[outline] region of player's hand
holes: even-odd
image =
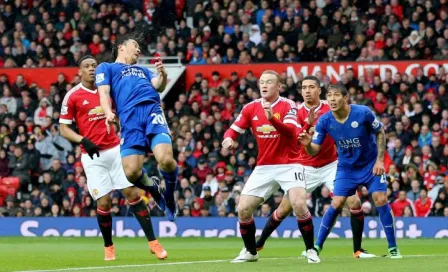
[[[311,135],[309,134],[305,131],[304,131],[299,134],[298,139],[300,143],[301,144],[305,146],[306,146],[310,144],[311,144],[312,140]]]
[[[108,114],[106,114],[106,121],[105,121],[107,129],[107,133],[110,133],[110,126],[111,124],[116,122],[116,117],[114,113],[112,112]]]
[[[373,174],[379,176],[383,175],[385,172],[385,168],[384,163],[383,161],[379,161],[377,160],[374,166],[373,170]]]
[[[315,111],[316,107],[315,105],[314,107],[310,108],[308,115],[306,120],[307,122],[310,126],[314,123],[317,118]]]
[[[268,120],[271,120],[273,116],[272,107],[271,108],[271,103],[266,101],[263,98],[262,106],[264,110],[266,116]]]
[[[232,138],[228,137],[224,139],[222,143],[223,148],[228,149],[232,149],[234,146],[234,140]]]
[[[162,75],[166,74],[165,68],[164,68],[162,60],[159,56],[158,58],[156,58],[155,66],[158,73]]]
[[[85,137],[81,140],[80,144],[81,143],[88,154],[92,160],[93,160],[95,153],[99,158],[99,150],[98,146],[97,146],[87,138]]]

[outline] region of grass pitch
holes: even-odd
[[[322,263],[318,264],[308,264],[305,259],[299,257],[303,248],[303,241],[299,239],[270,239],[267,243],[264,250],[259,253],[261,259],[256,263],[231,264],[230,260],[237,256],[242,247],[242,240],[235,238],[216,239],[212,238],[170,238],[159,239],[169,254],[168,260],[160,261],[149,253],[148,246],[143,238],[115,238],[114,242],[118,260],[110,262],[104,262],[102,238],[13,238],[0,238],[0,271],[161,271],[165,272],[176,271],[258,271],[320,271],[368,272],[405,271],[447,271],[448,265],[448,244],[446,239],[419,239],[415,240],[407,239],[398,241],[401,252],[404,258],[400,260],[396,260],[380,257],[373,259],[353,259],[352,254],[352,239],[329,239],[326,243],[321,256]],[[387,253],[386,239],[364,239],[363,246],[371,252],[380,256]]]

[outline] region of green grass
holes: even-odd
[[[117,260],[110,262],[103,261],[102,238],[55,238],[0,238],[0,271],[39,270],[65,269],[70,272],[73,268],[85,268],[80,271],[161,271],[165,272],[174,271],[234,271],[238,270],[251,271],[332,271],[350,271],[363,272],[373,271],[378,272],[395,271],[447,271],[448,253],[447,239],[437,239],[399,240],[399,247],[404,258],[400,260],[394,260],[386,258],[364,259],[352,259],[352,243],[351,239],[329,239],[321,255],[322,262],[318,264],[308,264],[305,259],[298,258],[303,248],[303,240],[291,239],[272,239],[267,242],[264,250],[260,252],[260,260],[256,263],[232,264],[228,263],[239,253],[242,246],[242,240],[234,238],[217,239],[193,238],[177,238],[160,240],[169,254],[169,258],[164,261],[159,261],[149,253],[147,243],[141,238],[114,238],[117,256]],[[374,239],[374,240],[365,239],[363,244],[371,253],[382,255],[387,253],[385,240]],[[207,262],[176,265],[172,263],[181,262],[213,261],[217,262]],[[103,267],[112,266],[108,268],[87,269],[93,267]],[[138,265],[129,267],[115,267],[113,266]]]

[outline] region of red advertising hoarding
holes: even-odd
[[[279,63],[242,65],[238,64],[208,65],[187,65],[186,75],[187,87],[193,83],[196,73],[202,73],[204,77],[209,79],[214,71],[219,71],[221,78],[230,76],[232,72],[237,72],[239,76],[245,76],[248,71],[252,71],[258,77],[263,70],[274,70],[280,73],[286,72],[288,76],[292,77],[296,83],[297,79],[297,75],[300,71],[304,76],[313,75],[320,71],[325,75],[329,76],[334,83],[340,80],[340,76],[345,73],[347,69],[352,68],[357,76],[361,76],[367,73],[368,69],[372,69],[376,75],[380,75],[383,80],[387,70],[391,71],[393,75],[398,72],[400,73],[415,74],[418,68],[422,67],[425,75],[437,73],[442,64],[448,71],[448,62],[444,61],[419,61],[415,62],[407,61],[399,61],[395,62],[348,62],[326,63]]]

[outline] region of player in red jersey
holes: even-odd
[[[87,183],[90,194],[97,202],[97,219],[104,241],[105,261],[115,260],[115,250],[112,240],[112,218],[110,213],[111,205],[110,192],[116,189],[122,191],[130,205],[130,209],[140,224],[148,240],[151,253],[155,254],[159,259],[165,259],[168,255],[155,237],[148,209],[140,196],[140,190],[128,181],[123,169],[120,157],[120,141],[113,128],[108,134],[105,122],[105,115],[100,105],[100,100],[94,85],[97,62],[92,56],[85,56],[79,62],[79,74],[81,78],[81,82],[67,93],[63,101],[60,116],[61,134],[70,141],[81,144],[82,154],[81,161],[87,176]],[[74,120],[81,134],[76,133],[70,126]]]
[[[290,202],[297,217],[299,229],[306,244],[308,263],[319,263],[320,260],[314,247],[314,229],[311,215],[306,204],[306,194],[303,169],[298,160],[299,145],[296,137],[298,136],[297,109],[293,101],[279,96],[281,85],[281,79],[275,71],[265,71],[261,75],[259,85],[262,97],[244,106],[240,114],[224,135],[223,148],[232,148],[239,134],[243,133],[246,129],[251,128],[256,138],[259,151],[257,161],[257,165],[243,188],[238,206],[238,213],[240,230],[244,243],[244,247],[240,253],[232,262],[236,263],[243,262],[253,262],[258,260],[255,235],[256,230],[253,215],[254,210],[280,188],[287,193]]]
[[[327,186],[330,191],[333,191],[338,161],[337,160],[337,153],[333,139],[328,135],[322,145],[320,155],[312,156],[308,154],[303,146],[301,146],[299,156],[299,161],[304,167],[307,192],[312,192],[321,185]],[[306,76],[302,82],[302,95],[304,99],[304,103],[298,108],[298,123],[304,130],[313,132],[318,118],[322,115],[331,110],[326,101],[321,101],[319,98],[321,91],[319,79],[313,76]],[[351,212],[351,222],[353,234],[354,258],[371,258],[376,256],[368,253],[361,247],[362,235],[364,227],[364,218],[359,197],[356,194],[348,198],[347,203]],[[288,198],[284,197],[282,201],[277,209],[271,215],[263,230],[262,234],[257,242],[257,250],[260,251],[264,247],[265,242],[272,233],[291,212],[292,208]]]

